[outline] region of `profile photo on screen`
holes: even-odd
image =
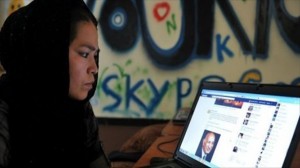
[[[220,134],[207,130],[205,130],[203,134],[200,142],[196,151],[196,155],[205,160],[209,162],[210,162],[213,156],[213,154],[217,146],[218,141],[220,137]]]

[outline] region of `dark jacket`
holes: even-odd
[[[5,102],[0,100],[0,168],[8,167],[8,162],[10,158],[9,149],[9,134],[7,117],[8,115],[8,106]]]

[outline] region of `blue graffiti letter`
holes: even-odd
[[[146,105],[134,94],[136,90],[138,90],[140,87],[144,82],[143,80],[138,81],[136,84],[131,87],[131,77],[128,75],[126,75],[126,98],[127,96],[126,103],[126,109],[129,109],[130,103],[131,98],[133,101],[137,103],[137,105],[143,109],[143,110],[147,110]]]
[[[150,104],[148,108],[147,115],[151,115],[154,111],[155,107],[157,107],[157,106],[162,99],[165,94],[166,93],[168,89],[169,83],[170,82],[166,81],[160,90],[159,92],[156,88],[156,87],[152,81],[152,80],[149,79],[147,80],[154,95],[152,99],[151,100]]]
[[[177,109],[181,108],[181,99],[188,96],[190,94],[192,86],[192,83],[190,79],[184,78],[180,78],[179,80],[178,78],[177,85],[177,95],[178,93],[177,100],[177,104],[176,109],[179,110]],[[183,86],[184,83],[187,83],[188,84],[187,89],[185,92],[184,94],[182,90]]]
[[[229,57],[233,57],[234,55],[234,54],[231,50],[226,47],[226,45],[228,41],[231,38],[228,36],[226,36],[222,44],[221,39],[221,35],[219,34],[216,35],[217,51],[217,57],[219,62],[223,62],[224,61],[224,57],[222,53],[223,50]]]
[[[114,104],[110,105],[107,106],[102,109],[105,111],[112,111],[116,108],[121,104],[121,97],[111,89],[109,87],[109,83],[110,81],[116,79],[114,80],[118,80],[118,76],[116,75],[112,75],[110,76],[109,76],[103,80],[102,86],[103,92],[107,95],[109,95],[115,99],[117,101]]]

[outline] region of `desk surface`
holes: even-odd
[[[171,158],[173,154],[172,153],[174,152],[181,134],[183,130],[183,126],[181,125],[175,125],[171,122],[166,125],[166,126],[162,131],[162,136],[158,137],[144,154],[136,163],[133,168],[137,168],[149,165],[150,164],[150,160],[153,156],[158,157]],[[300,145],[298,145],[294,158],[291,165],[291,168],[299,168],[300,166]]]

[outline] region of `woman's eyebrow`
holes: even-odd
[[[80,45],[80,47],[84,47],[88,48],[93,51],[99,51],[101,50],[97,47],[91,46],[93,45],[84,44],[82,45]]]

